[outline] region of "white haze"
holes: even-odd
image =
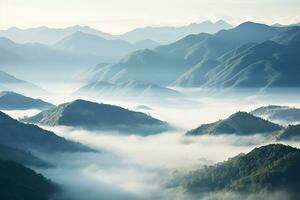
[[[64,192],[57,199],[88,200],[132,200],[175,199],[175,194],[172,190],[164,189],[164,185],[175,170],[187,171],[226,160],[241,153],[247,153],[256,147],[264,144],[265,139],[258,135],[249,137],[225,136],[212,136],[190,137],[184,136],[185,132],[202,124],[225,118],[237,111],[250,111],[260,106],[275,104],[299,107],[299,103],[294,100],[298,98],[291,98],[283,104],[284,100],[267,96],[236,97],[224,98],[202,96],[192,100],[192,104],[185,104],[179,102],[167,105],[151,104],[145,104],[153,109],[146,112],[177,127],[176,131],[145,137],[134,135],[124,135],[114,132],[94,132],[66,127],[42,127],[68,139],[76,141],[96,149],[99,153],[66,154],[54,157],[47,157],[47,160],[51,160],[56,164],[56,168],[44,170],[38,169],[37,170],[61,186]],[[124,102],[117,100],[108,102],[102,99],[94,99],[94,101],[119,105],[128,108],[132,108],[143,103],[137,102]],[[17,112],[6,112],[15,118],[32,115],[36,113],[30,110]],[[75,99],[62,93],[56,97],[55,105]],[[288,143],[299,148],[299,143]],[[55,98],[48,95],[48,99]]]

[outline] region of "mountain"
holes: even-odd
[[[50,77],[54,76],[56,81],[62,77],[66,78],[72,73],[71,69],[74,71],[82,70],[82,66],[96,65],[99,61],[99,59],[91,56],[89,57],[77,55],[67,52],[60,51],[53,48],[49,46],[36,43],[32,43],[20,44],[14,42],[6,38],[0,37],[0,51],[1,55],[0,66],[1,70],[8,72],[20,77],[32,80],[40,81],[44,81],[49,79]],[[35,72],[36,73],[24,73],[24,70]],[[61,66],[65,66],[62,68]]]
[[[274,87],[298,87],[300,83],[298,78],[300,61],[296,52],[298,52],[300,48],[300,27],[289,27],[287,28],[267,28],[266,37],[262,37],[269,41],[252,41],[236,48],[214,59],[210,59],[197,65],[179,77],[173,84],[178,86],[191,87],[219,87],[223,88],[234,87],[246,88],[253,87],[263,88]]]
[[[2,145],[0,145],[0,160],[7,161],[13,161],[21,164],[26,166],[45,167],[50,167],[53,166],[49,163],[40,159],[29,152],[14,148]]]
[[[108,40],[96,35],[81,32],[77,31],[61,39],[51,46],[38,43],[31,43],[19,44],[0,36],[0,52],[1,56],[0,65],[1,69],[24,78],[36,81],[55,80],[55,81],[63,79],[64,80],[72,78],[76,73],[81,72],[86,68],[95,65],[100,62],[116,62],[127,54],[140,49],[153,48],[158,45],[154,41],[146,40],[133,44],[124,41],[119,39],[112,39]],[[36,73],[24,73],[21,69],[25,69]]]
[[[17,78],[3,71],[0,71],[0,91],[3,90],[8,90],[23,94],[39,95],[43,95],[48,94],[48,92],[41,88],[33,84]],[[6,93],[2,93],[2,95],[4,94]]]
[[[172,80],[185,71],[182,61],[178,60],[172,60],[153,50],[146,49],[134,52],[127,56],[123,58],[117,63],[103,66],[97,70],[97,78],[95,75],[94,78],[98,81],[102,81],[114,83],[122,83],[133,80],[138,80],[146,82],[154,83],[160,85],[166,85]]]
[[[50,103],[43,101],[39,99],[34,99],[29,97],[23,96],[23,95],[8,91],[3,91],[5,92],[0,92],[0,110],[18,110],[37,109],[42,109],[40,110],[48,109],[54,107],[54,105]]]
[[[83,26],[75,25],[77,26],[72,26],[65,28],[60,29],[58,28],[51,28],[44,26],[34,28],[22,29],[15,27],[10,28],[6,30],[1,30],[0,32],[0,36],[8,38],[18,43],[39,43],[49,45],[51,45],[68,36],[79,31],[84,33],[96,35],[100,37],[102,37],[106,39],[114,39],[114,38],[111,34],[105,33],[87,26]]]
[[[99,61],[106,62],[111,62],[116,61],[120,59],[129,53],[137,50],[141,48],[152,48],[156,46],[153,41],[141,41],[135,44],[131,44],[120,39],[108,40],[95,35],[81,32],[76,32],[59,41],[53,45],[54,49],[57,49],[62,51],[71,53],[75,55],[79,55],[81,56],[85,55],[86,58],[93,57],[97,58]]]
[[[143,50],[134,52],[121,60],[117,63],[105,66],[101,68],[101,74],[98,70],[98,81],[103,81],[119,83],[131,80],[140,80],[157,84],[162,85],[193,86],[197,87],[206,82],[201,80],[203,76],[220,64],[222,63],[218,58],[231,51],[248,43],[260,43],[272,38],[282,30],[280,28],[272,27],[266,25],[247,22],[235,28],[227,30],[223,30],[213,35],[203,33],[196,35],[190,35],[172,44],[160,46],[152,50]],[[296,51],[291,55],[285,55],[284,59],[287,57],[293,57]],[[195,79],[198,81],[195,83],[189,79]]]
[[[300,50],[300,42],[298,46],[283,46],[274,42],[268,41],[253,47],[242,53],[234,58],[230,58],[227,62],[225,61],[207,74],[208,80],[204,85],[204,87],[237,87],[241,88],[248,87],[260,88],[279,87],[285,88],[286,87],[299,87],[300,83],[298,78],[300,70],[299,66],[300,60],[297,55],[298,50]]]
[[[15,27],[10,28],[6,30],[0,30],[0,37],[5,37],[10,39],[18,43],[40,43],[44,44],[51,45],[66,37],[79,31],[81,32],[98,36],[108,40],[117,39],[121,39],[131,43],[135,43],[140,42],[144,40],[151,40],[160,43],[168,43],[173,42],[177,40],[190,34],[195,34],[203,32],[210,33],[214,33],[220,30],[232,28],[231,25],[224,21],[221,20],[214,23],[209,21],[207,21],[200,23],[194,23],[187,26],[177,27],[150,27],[138,28],[123,34],[118,35],[114,35],[97,30],[92,28],[88,26],[81,26],[77,25],[59,29],[60,28],[51,28],[43,26],[34,28],[22,29]]]
[[[217,122],[212,123],[208,124],[204,124],[195,129],[192,130],[186,133],[186,135],[210,135],[231,134],[242,135],[261,134],[265,134],[269,133],[283,129],[283,127],[255,116],[245,112],[238,112],[231,115],[231,116],[226,119],[217,121]]]
[[[22,165],[15,162],[10,161],[6,161],[0,160],[0,183],[1,187],[0,194],[0,199],[22,200],[50,200],[52,196],[59,190],[58,186],[53,183],[40,174],[39,174],[32,170]]]
[[[232,26],[226,22],[222,20],[220,20],[214,23],[210,21],[206,21],[199,23],[193,23],[189,25],[185,26],[177,27],[150,27],[138,28],[136,29],[119,36],[121,38],[127,41],[133,42],[142,41],[140,40],[150,39],[162,44],[165,44],[174,42],[186,36],[191,34],[208,33],[215,33],[219,31],[224,29],[228,29],[232,28]]]
[[[246,154],[241,154],[235,157],[231,158],[224,162],[202,168],[176,178],[169,185],[181,188],[188,193],[195,195],[195,197],[208,196],[212,195],[217,192],[221,192],[224,195],[229,192],[233,194],[242,195],[236,199],[250,199],[248,198],[256,194],[256,199],[268,199],[275,192],[282,192],[283,197],[281,199],[294,200],[298,199],[299,194],[300,178],[299,168],[300,166],[300,150],[292,147],[279,144],[270,144],[270,145],[259,147]]]
[[[25,124],[13,119],[4,113],[0,112],[0,130],[1,130],[0,134],[1,136],[0,145],[4,145],[10,147],[26,151],[42,153],[69,152],[83,152],[92,151],[92,150],[78,143],[72,142],[58,136],[52,132],[42,129],[35,125],[29,124]]]
[[[42,112],[32,117],[25,119],[25,121],[33,123],[38,123],[44,125],[54,126],[59,125],[78,127],[86,129],[99,130],[112,130],[124,132],[132,134],[135,133],[145,135],[157,133],[164,131],[168,129],[167,123],[154,118],[141,112],[136,112],[125,109],[121,107],[105,104],[100,104],[82,100],[78,100],[60,105],[55,108]]]
[[[266,106],[260,107],[252,111],[251,110],[251,114],[271,120],[277,120],[291,123],[294,122],[300,122],[300,109],[292,107],[275,105],[268,105],[270,106]]]
[[[132,44],[134,45],[136,49],[153,49],[158,46],[161,45],[153,40],[149,39],[145,39],[145,40],[138,41],[138,42]]]
[[[159,86],[155,84],[138,81],[130,81],[120,84],[115,84],[101,81],[99,82],[93,82],[86,85],[77,90],[74,94],[81,96],[104,97],[112,97],[116,98],[116,97],[124,99],[135,99],[139,98],[144,99],[158,99],[177,98],[184,97],[180,93],[175,90]]]

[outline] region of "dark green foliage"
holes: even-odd
[[[0,93],[0,109],[3,110],[18,110],[37,109],[48,109],[55,106],[53,104],[43,101],[39,99],[35,99],[28,97],[12,92],[5,91]]]
[[[125,109],[121,107],[110,105],[104,104],[100,104],[82,100],[77,100],[70,103],[63,104],[56,107],[56,108],[41,112],[37,115],[27,119],[25,121],[47,125],[53,126],[57,125],[61,125],[81,127],[86,129],[107,130],[118,130],[126,132],[133,133],[149,134],[161,132],[168,129],[167,123],[154,118],[141,112],[136,112]]]
[[[187,135],[203,135],[210,134],[208,135],[229,134],[246,135],[264,133],[268,133],[276,131],[283,129],[283,127],[255,116],[245,112],[237,112],[228,118],[224,120],[220,120],[214,123],[201,125],[201,126],[188,132],[187,131]]]
[[[287,191],[294,195],[299,195],[300,193],[299,189],[300,185],[300,174],[299,170],[300,164],[300,150],[292,147],[279,144],[271,144],[260,148],[256,148],[247,154],[241,154],[222,163],[219,163],[212,166],[207,166],[203,168],[192,172],[178,179],[174,179],[178,182],[173,182],[173,185],[181,186],[191,193],[203,193],[221,191],[226,191],[248,193],[259,193],[279,191]]]
[[[17,163],[10,161],[4,161],[0,160],[0,199],[3,200],[48,200],[51,195],[58,191],[58,187],[50,181],[46,179],[46,178],[30,169],[23,166]]]
[[[1,137],[0,144],[28,151],[29,150],[48,153],[61,152],[86,151],[90,151],[92,150],[78,143],[72,142],[58,136],[52,132],[42,129],[35,125],[27,124],[20,123],[20,122],[11,118],[7,115],[1,112],[0,113],[0,131],[1,129],[0,135]]]

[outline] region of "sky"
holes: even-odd
[[[220,19],[225,20],[234,25],[238,24],[245,21],[252,21],[261,22],[269,24],[278,23],[288,24],[300,22],[300,0],[0,0],[0,29],[5,29],[14,26],[24,28],[41,26],[60,27],[64,27],[74,25],[88,25],[103,31],[117,34],[126,32],[137,27],[152,26],[179,26],[188,24],[194,22],[200,22],[206,20],[216,21]]]

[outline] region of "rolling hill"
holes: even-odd
[[[279,144],[272,144],[257,148],[246,154],[241,154],[235,157],[228,159],[227,161],[210,166],[207,166],[202,169],[192,171],[185,175],[175,178],[170,185],[182,188],[186,192],[194,195],[194,197],[200,197],[212,195],[217,192],[223,192],[223,198],[226,193],[231,192],[238,195],[238,198],[247,198],[255,194],[257,199],[266,199],[268,196],[276,191],[285,192],[284,199],[296,200],[299,195],[300,175],[298,169],[300,165],[300,150],[292,147]]]
[[[27,122],[51,126],[55,126],[60,125],[69,126],[87,129],[92,130],[106,130],[119,131],[125,133],[146,135],[153,134],[168,130],[168,125],[167,123],[154,118],[141,112],[136,112],[125,109],[121,107],[105,104],[100,104],[92,102],[81,100],[75,100],[75,101],[57,106],[57,107],[40,113],[29,118],[23,120]]]
[[[211,135],[230,134],[241,135],[264,134],[269,134],[272,132],[278,131],[282,129],[283,129],[283,127],[255,116],[245,112],[238,112],[231,115],[231,116],[226,119],[217,121],[217,122],[212,123],[208,124],[204,124],[195,129],[192,130],[186,133],[186,135],[194,135],[192,136],[201,135]]]
[[[0,135],[1,137],[0,144],[3,145],[14,148],[32,152],[45,153],[68,152],[87,152],[92,151],[91,149],[82,145],[81,144],[69,141],[51,132],[38,127],[38,126],[30,124],[25,124],[18,121],[1,112],[0,113],[0,131],[1,129]]]

